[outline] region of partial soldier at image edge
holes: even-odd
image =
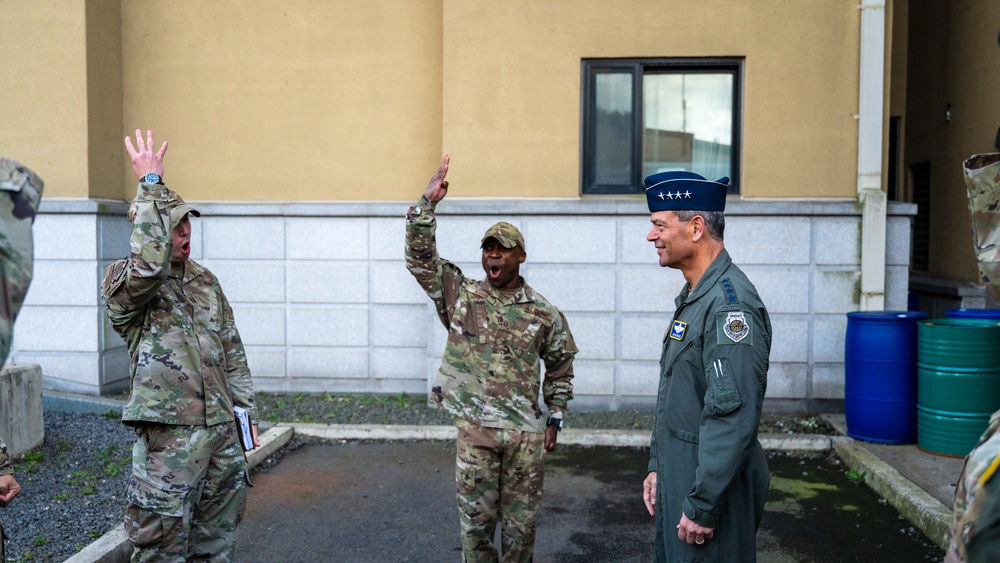
[[[0,157],[0,250],[0,268],[2,275],[0,293],[0,368],[4,365],[11,350],[14,323],[26,296],[33,274],[33,225],[42,194],[44,183],[34,172],[15,160]],[[6,508],[20,492],[21,488],[14,476],[14,469],[5,443],[0,436],[0,508]],[[3,529],[0,524],[0,561],[6,561],[4,545],[6,539]]]

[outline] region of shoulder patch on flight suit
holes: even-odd
[[[719,345],[730,344],[752,344],[751,321],[743,311],[724,311],[717,313],[717,342]]]

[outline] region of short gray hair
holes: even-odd
[[[674,212],[678,219],[683,222],[690,221],[693,217],[698,215],[702,216],[705,222],[707,233],[714,239],[720,241],[724,241],[725,220],[723,211],[678,210]]]

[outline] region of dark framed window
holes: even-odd
[[[739,194],[740,117],[743,58],[734,58],[686,59],[587,59],[582,62],[582,136],[581,173],[583,194],[625,194],[642,193],[642,179],[659,171],[685,170],[697,173],[713,180],[726,176],[730,177],[729,194]]]

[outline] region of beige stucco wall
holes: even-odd
[[[412,181],[430,177],[429,167],[440,158],[441,10],[438,0],[295,1],[277,2],[260,0],[175,3],[123,1],[124,77],[124,120],[126,129],[153,128],[158,140],[169,140],[166,176],[168,183],[192,200],[359,200],[410,199],[421,192]]]
[[[738,0],[712,0],[697,2],[650,0],[615,3],[600,1],[556,0],[545,2],[524,0],[490,3],[444,0],[444,145],[453,155],[454,194],[521,196],[575,196],[579,194],[580,112],[580,59],[594,57],[746,57],[742,194],[747,197],[853,197],[856,191],[858,48],[860,17],[855,2],[746,2]]]
[[[88,197],[88,111],[85,18],[84,1],[43,0],[27,2],[19,0],[0,0],[0,92],[0,154],[19,160],[37,172],[45,180],[45,197]]]
[[[0,38],[5,53],[0,83],[13,115],[0,129],[0,143],[37,168],[49,184],[48,196],[129,198],[135,188],[120,140],[137,128],[152,128],[159,142],[168,139],[167,182],[193,200],[409,200],[416,196],[445,151],[452,153],[454,196],[579,197],[580,183],[580,60],[591,57],[746,57],[743,115],[742,188],[744,197],[853,197],[856,189],[858,36],[860,17],[855,2],[747,2],[740,0],[606,2],[602,0],[511,0],[496,4],[470,0],[263,1],[151,2],[135,0],[24,2],[0,0],[5,21],[19,21]]]

